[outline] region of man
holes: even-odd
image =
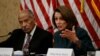
[[[37,54],[45,54],[46,53],[48,48],[51,47],[52,47],[52,34],[40,28],[36,25],[36,22],[35,17],[31,11],[26,9],[26,10],[21,11],[18,16],[18,19],[22,29],[17,29],[13,31],[11,36],[7,41],[3,42],[1,46],[8,47],[13,47],[15,51],[20,50],[24,51],[28,51],[30,53],[34,53],[35,52]],[[30,38],[28,42],[28,45],[26,45],[27,41],[28,38]],[[24,47],[24,46],[25,44],[27,47],[28,48]],[[26,36],[30,35],[30,37],[28,37]]]

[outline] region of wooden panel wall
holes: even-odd
[[[19,0],[0,0],[0,36],[5,35],[10,32],[14,29],[19,28],[19,24],[17,18],[18,18],[19,8],[20,8],[19,5]],[[5,37],[0,37],[0,42],[5,40],[9,37],[7,36]]]

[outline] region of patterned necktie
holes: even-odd
[[[29,34],[28,33],[26,42],[23,46],[23,49],[22,49],[24,53],[24,55],[28,55],[29,53],[29,44],[31,35]]]

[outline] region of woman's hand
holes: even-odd
[[[70,40],[70,41],[74,43],[75,42],[79,40],[77,36],[76,37],[75,27],[73,25],[72,31],[67,29],[63,30],[60,35],[61,35],[62,38],[66,38]]]
[[[74,45],[75,43],[78,48],[82,47],[81,46],[81,42],[76,35],[75,28],[73,25],[72,31],[67,29],[65,29],[65,30],[60,33],[62,34],[60,34],[62,38],[65,38],[70,40],[70,42],[74,43]]]

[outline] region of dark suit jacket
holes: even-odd
[[[54,47],[57,48],[73,48],[75,55],[75,56],[86,55],[87,53],[87,51],[94,51],[95,50],[92,44],[92,42],[87,32],[83,29],[79,27],[78,27],[75,29],[76,33],[77,36],[81,42],[81,48],[79,48],[73,43],[72,43],[67,39],[62,38],[60,35],[61,32],[59,31],[54,34],[54,39],[55,43],[54,41]]]
[[[45,54],[46,53],[48,48],[51,47],[52,47],[52,34],[46,31],[45,31],[42,29],[38,27],[36,27],[36,29],[33,36],[32,35],[32,40],[30,42],[29,46],[29,50],[30,52],[34,52],[39,54],[42,53],[40,54]],[[5,47],[13,47],[15,51],[18,50],[22,50],[22,47],[24,42],[25,34],[22,29],[17,29],[13,31],[11,37],[6,41],[0,44],[0,46]]]

